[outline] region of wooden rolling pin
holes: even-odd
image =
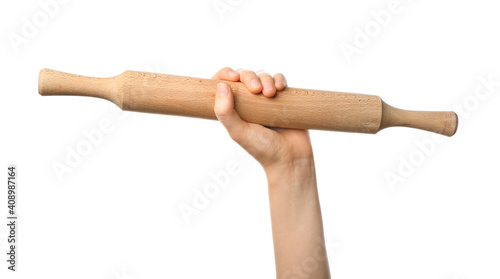
[[[450,136],[456,132],[458,121],[457,115],[453,112],[413,111],[397,109],[385,103],[378,96],[304,89],[288,87],[271,98],[249,92],[241,82],[222,81],[231,87],[235,98],[235,108],[241,118],[247,121],[273,127],[326,130],[348,132],[370,133],[374,134],[387,127],[399,126],[416,128]],[[124,110],[212,119],[216,119],[213,108],[215,99],[216,84],[221,81],[144,72],[126,71],[118,76],[107,78],[96,78],[65,73],[43,68],[39,77],[39,93],[43,96],[58,95],[90,96],[109,100]]]

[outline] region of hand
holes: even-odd
[[[277,128],[270,129],[258,124],[248,123],[241,119],[234,108],[234,97],[230,87],[222,81],[217,86],[214,111],[218,119],[224,126],[232,139],[240,145],[262,165],[267,172],[276,168],[294,168],[298,166],[310,166],[313,161],[313,155],[309,135],[307,130]],[[256,73],[251,71],[242,69],[234,72],[229,66],[218,71],[211,79],[232,81],[235,82],[240,81],[244,83],[250,92],[257,94],[262,94],[267,97],[272,97],[287,86],[286,78],[281,74],[277,74],[273,77],[269,74],[265,72],[260,72]]]
[[[257,160],[264,168],[268,180],[273,239],[276,263],[277,278],[301,277],[316,278],[330,278],[329,268],[324,241],[323,226],[315,175],[313,155],[309,135],[307,130],[275,128],[270,129],[258,124],[248,123],[241,119],[234,108],[234,98],[230,87],[221,81],[217,86],[214,111],[220,122],[224,125],[230,136]],[[234,71],[230,68],[223,68],[214,75],[213,79],[243,82],[250,92],[268,97],[272,97],[287,86],[285,78],[282,74],[277,74],[272,77],[267,73],[263,72],[256,73],[246,70]],[[302,267],[307,259],[316,259],[316,269],[305,271],[297,267]]]

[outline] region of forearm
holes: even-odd
[[[330,278],[325,246],[322,220],[317,188],[314,162],[311,158],[298,160],[290,164],[279,166],[266,170],[268,181],[273,237],[277,274],[277,278]]]
[[[328,263],[325,250],[322,220],[317,189],[311,142],[307,130],[293,129],[270,129],[257,124],[244,122],[235,110],[234,96],[229,85],[221,82],[217,84],[214,112],[218,120],[224,125],[230,136],[248,152],[264,167],[268,180],[273,236],[277,273],[278,278],[329,278]],[[213,78],[219,80],[240,81],[253,93],[257,94],[261,92],[265,97],[273,97],[286,87],[286,78],[281,74],[271,75],[265,72],[256,73],[242,69],[236,72],[229,68],[222,68]]]

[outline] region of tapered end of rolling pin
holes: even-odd
[[[382,118],[381,125],[379,130],[389,127],[395,127],[395,126],[416,128],[452,137],[456,133],[458,126],[458,118],[456,113],[449,111],[445,112],[433,111],[412,111],[399,109],[391,106],[382,101]]]
[[[45,96],[60,95],[96,97],[106,99],[116,104],[121,108],[122,98],[118,93],[117,86],[119,83],[118,77],[104,78],[97,78],[71,74],[52,70],[47,68],[41,70],[39,75],[38,90],[40,95]]]

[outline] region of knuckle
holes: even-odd
[[[243,75],[245,75],[253,72],[249,70],[244,68],[241,68],[236,71]]]
[[[215,106],[214,111],[214,112],[218,118],[218,119],[223,121],[223,120],[229,116],[230,116],[231,112],[231,108],[230,108],[223,106]]]
[[[226,73],[232,71],[232,68],[228,67],[225,67],[221,69],[220,72],[222,72]]]
[[[248,77],[255,77],[258,75],[254,72],[249,70],[244,70],[242,74]]]
[[[265,72],[261,72],[257,75],[262,79],[268,80],[273,78],[272,77],[269,73]]]

